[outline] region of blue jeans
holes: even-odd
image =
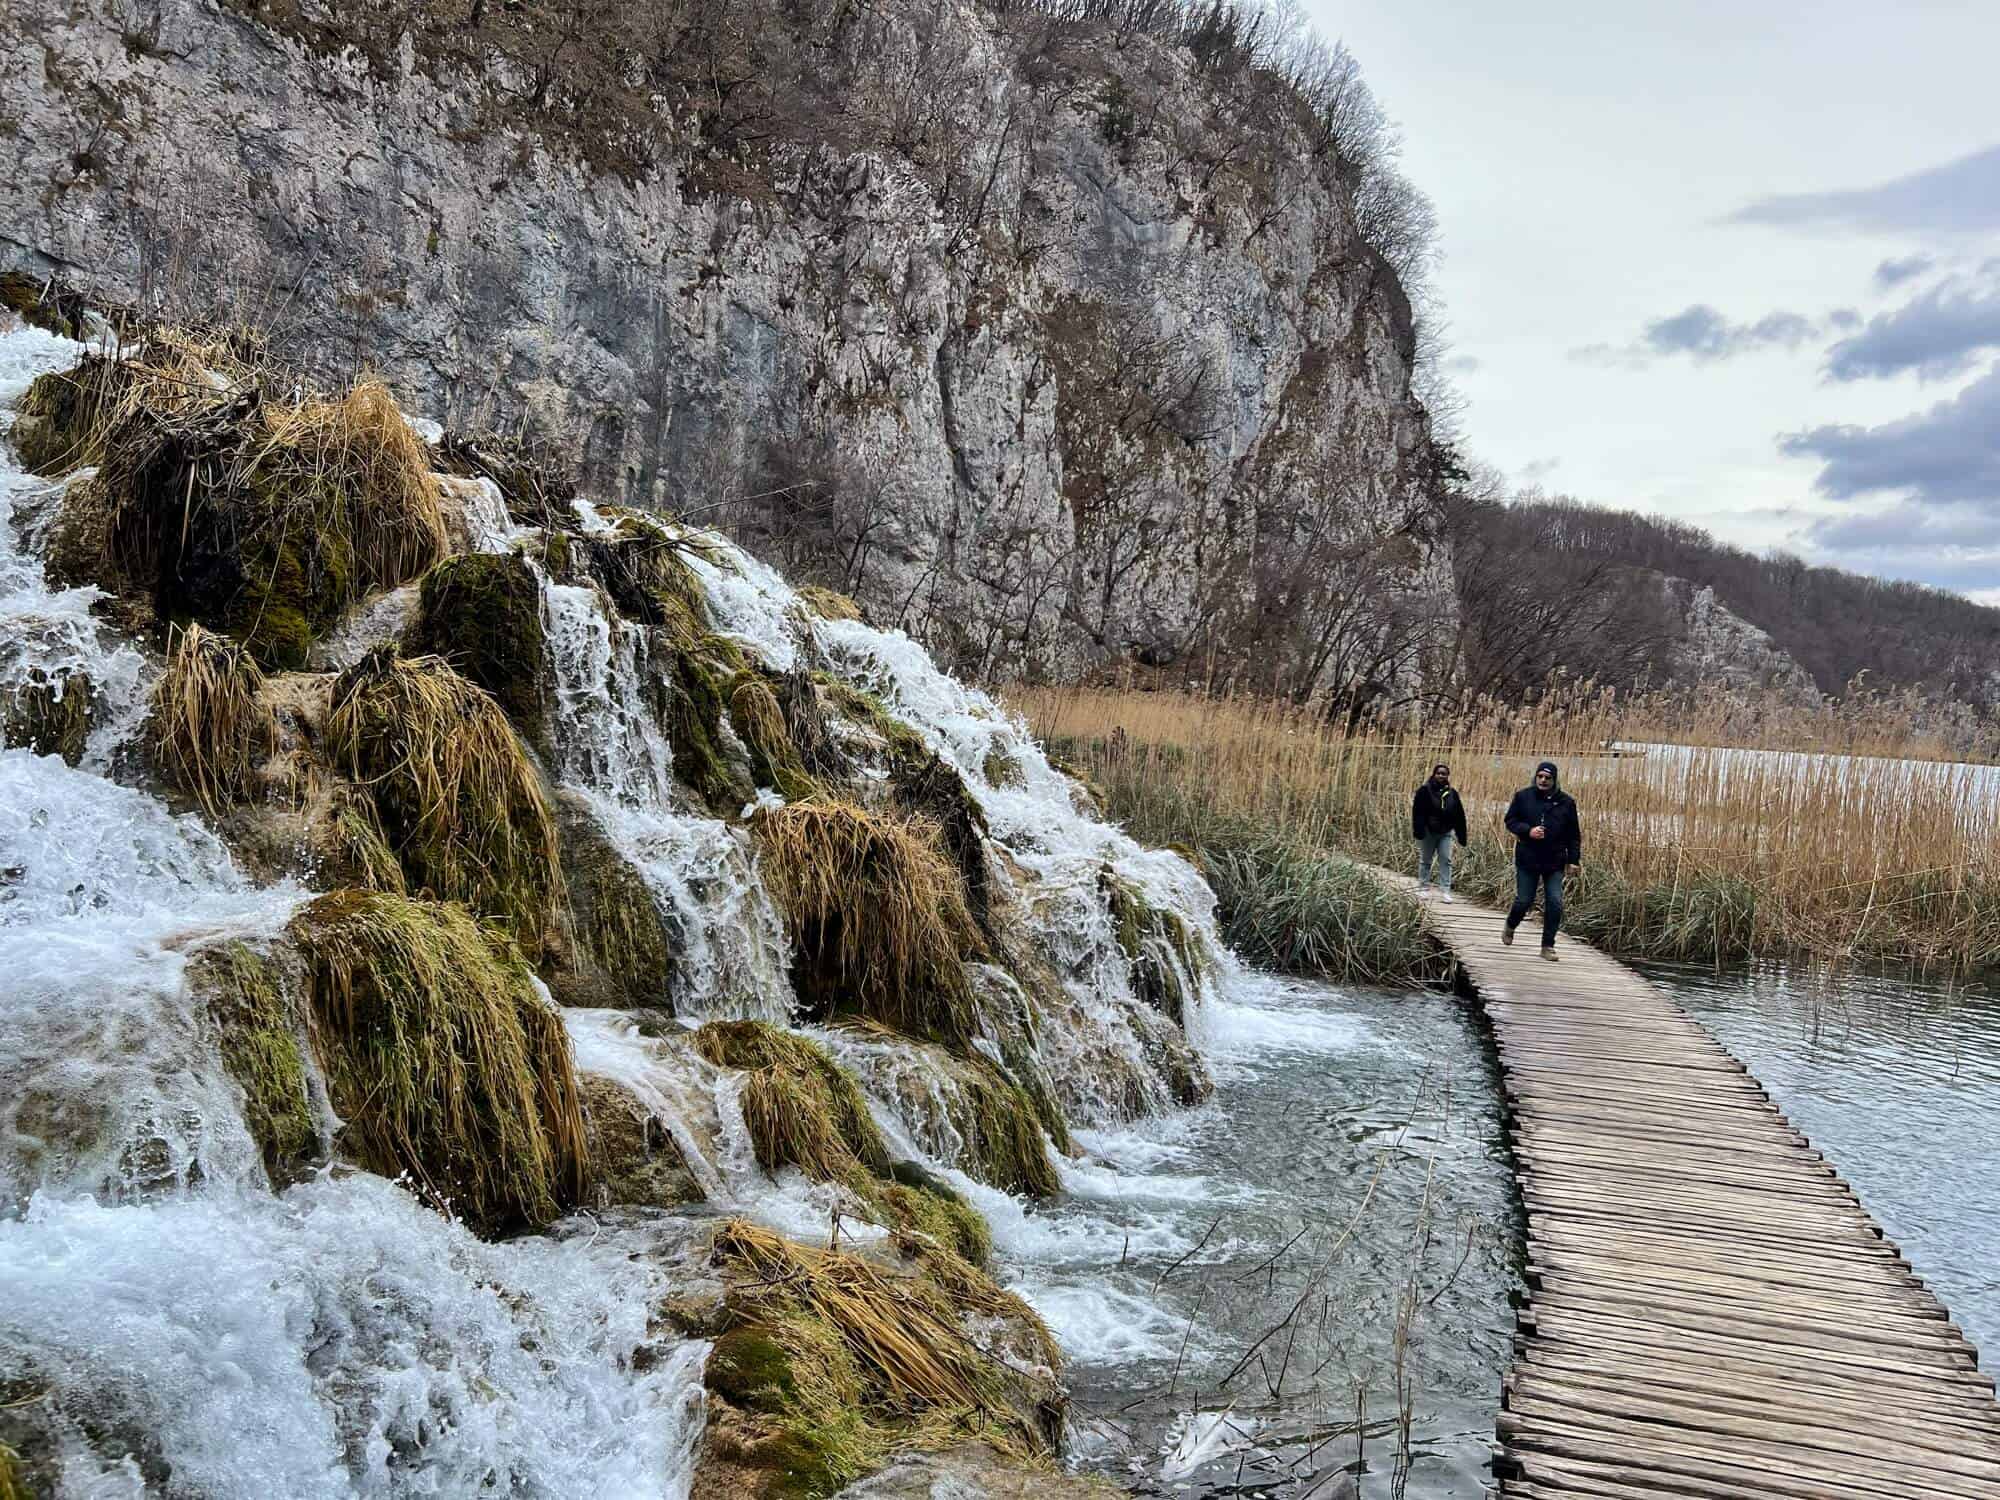
[[[1420,888],[1430,882],[1434,860],[1436,865],[1438,889],[1448,894],[1451,888],[1454,834],[1447,832],[1442,834],[1429,834],[1419,837],[1419,861],[1418,884]]]
[[[1543,924],[1542,947],[1553,948],[1563,913],[1562,890],[1564,872],[1560,869],[1549,872],[1532,871],[1516,865],[1517,882],[1516,897],[1506,921],[1509,932],[1520,925],[1535,902],[1538,885],[1543,889]]]

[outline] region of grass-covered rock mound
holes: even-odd
[[[294,1012],[278,962],[234,941],[201,949],[189,960],[188,981],[194,993],[206,997],[210,1017],[217,1028],[223,1064],[242,1091],[244,1117],[274,1184],[295,1177],[316,1156],[319,1140],[307,1088],[300,1019]]]
[[[419,611],[403,643],[410,655],[436,655],[448,661],[461,675],[491,694],[530,743],[546,744],[549,681],[541,603],[541,585],[527,561],[519,555],[474,553],[449,556],[422,576]]]
[[[567,1033],[512,941],[459,906],[371,892],[338,891],[309,902],[289,927],[303,960],[315,1042],[335,1111],[343,1121],[340,1149],[370,1169],[391,1177],[406,1173],[419,1191],[484,1230],[545,1224],[583,1195],[587,1157],[584,1125]]]
[[[979,1440],[1021,1462],[1053,1465],[1063,1414],[1056,1344],[1030,1308],[954,1255],[910,1246],[888,1263],[798,1245],[738,1220],[718,1233],[714,1256],[728,1287],[728,1326],[715,1343],[705,1378],[723,1406],[710,1428],[705,1477],[711,1493],[802,1500],[831,1495],[901,1451],[935,1450]]]
[[[813,1040],[754,1021],[709,1022],[692,1035],[696,1051],[713,1064],[747,1073],[740,1104],[758,1162],[768,1170],[794,1166],[813,1181],[838,1183],[854,1195],[860,1211],[891,1229],[921,1233],[974,1265],[983,1265],[991,1251],[990,1234],[983,1220],[948,1184],[902,1163],[895,1163],[856,1083]]]
[[[555,932],[563,891],[556,821],[539,776],[503,711],[491,696],[435,657],[402,658],[391,647],[373,651],[334,683],[325,745],[336,767],[372,795],[386,839],[413,889],[466,904],[482,915],[504,920],[530,960],[538,960]]]
[[[794,947],[793,980],[811,1015],[826,1016],[844,1012],[866,1015],[912,1037],[961,1043],[974,1032],[973,1002],[964,961],[985,955],[985,942],[969,907],[960,871],[944,852],[936,825],[924,820],[870,811],[853,803],[824,798],[758,812],[751,825],[761,872],[788,923]]]

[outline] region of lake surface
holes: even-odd
[[[1518,1229],[1493,1075],[1476,1018],[1452,996],[1361,991],[1247,976],[1206,1019],[1219,1088],[1209,1105],[1174,1119],[1083,1139],[1093,1159],[1070,1171],[1065,1201],[995,1229],[1017,1287],[1048,1317],[1072,1359],[1074,1446],[1084,1467],[1113,1475],[1142,1495],[1298,1497],[1333,1470],[1354,1473],[1363,1496],[1468,1497],[1486,1494],[1498,1386],[1511,1349]]]
[[[1665,987],[1751,1070],[1790,1119],[1826,1155],[1978,1348],[1988,1369],[2000,1360],[2000,992],[1871,974],[1816,975],[1807,970],[1776,966],[1719,974],[1676,966],[1636,965]]]

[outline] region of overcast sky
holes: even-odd
[[[1821,562],[1934,583],[2000,602],[2000,88],[2000,4],[1787,3],[1562,5],[1471,0],[1305,0],[1320,33],[1345,42],[1404,137],[1404,169],[1438,206],[1443,255],[1436,280],[1471,452],[1522,485],[1690,520],[1756,551],[1779,545]]]

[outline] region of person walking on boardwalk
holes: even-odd
[[[1439,762],[1414,794],[1412,813],[1413,836],[1419,848],[1418,889],[1420,894],[1429,886],[1435,864],[1440,900],[1451,903],[1452,841],[1454,835],[1461,847],[1467,843],[1467,826],[1462,799],[1450,785],[1450,766]]]
[[[1505,814],[1505,827],[1516,839],[1516,896],[1503,928],[1502,943],[1512,945],[1516,929],[1533,906],[1539,886],[1543,905],[1542,958],[1556,962],[1555,941],[1563,915],[1562,889],[1565,871],[1580,863],[1580,822],[1574,800],[1559,788],[1557,766],[1546,760],[1537,766],[1532,784],[1515,793]]]

